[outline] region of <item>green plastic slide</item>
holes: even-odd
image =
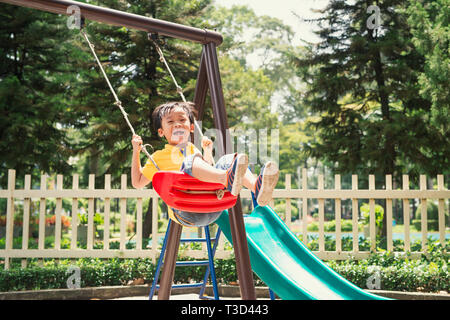
[[[366,292],[345,279],[333,270],[318,258],[294,235],[280,218],[269,206],[263,207],[258,206],[250,215],[244,217],[252,269],[281,299],[292,300],[315,299],[330,299],[361,300],[384,299],[385,298]],[[229,241],[232,242],[228,211],[224,211],[220,218],[216,221]]]

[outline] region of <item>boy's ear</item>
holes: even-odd
[[[194,132],[194,124],[191,124],[190,127],[190,132]]]
[[[158,134],[162,139],[163,135],[163,131],[162,128],[159,128],[158,130]]]

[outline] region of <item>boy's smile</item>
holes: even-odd
[[[164,116],[161,120],[161,127],[158,131],[158,134],[165,137],[170,145],[178,145],[187,143],[189,141],[190,133],[194,131],[194,124],[190,123],[189,117],[186,113],[182,108],[176,107],[171,112]]]

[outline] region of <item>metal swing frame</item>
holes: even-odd
[[[210,92],[215,127],[221,132],[223,139],[218,151],[219,155],[224,155],[226,151],[231,149],[231,137],[227,134],[228,124],[216,48],[222,43],[223,39],[219,33],[205,29],[201,29],[120,11],[75,1],[61,0],[0,0],[1,2],[64,15],[69,15],[67,9],[71,6],[77,6],[80,10],[81,16],[85,19],[144,31],[148,33],[157,34],[194,42],[202,44],[203,48],[199,66],[193,102],[198,110],[199,119],[203,119],[205,102],[208,88]],[[256,297],[246,235],[241,203],[238,197],[236,204],[232,209],[229,216],[238,277],[242,299],[255,301]],[[166,250],[164,266],[162,271],[158,299],[169,300],[173,281],[177,255],[179,247],[182,229],[181,225],[174,223],[167,237],[167,241],[171,244]]]

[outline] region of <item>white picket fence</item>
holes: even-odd
[[[84,257],[103,258],[151,258],[156,262],[164,233],[158,233],[158,221],[163,220],[161,213],[152,215],[152,228],[153,232],[150,243],[143,248],[142,228],[144,199],[152,199],[152,211],[157,213],[160,200],[158,194],[153,189],[127,189],[127,175],[121,175],[121,189],[111,189],[111,175],[104,175],[104,189],[95,189],[95,175],[89,175],[88,189],[79,189],[79,175],[72,175],[72,189],[63,189],[63,175],[57,175],[52,187],[48,187],[48,176],[42,175],[39,189],[31,188],[31,175],[25,175],[23,189],[16,189],[16,171],[11,169],[8,173],[8,188],[0,191],[0,198],[7,198],[5,248],[0,250],[0,263],[3,258],[5,270],[9,268],[11,259],[21,259],[23,268],[27,265],[27,258],[80,258]],[[308,189],[307,169],[303,169],[301,178],[302,184],[301,189],[291,189],[291,174],[285,177],[285,189],[275,189],[273,199],[285,201],[285,212],[280,213],[290,228],[295,223],[302,226],[300,233],[304,242],[308,242],[308,202],[312,199],[318,203],[318,251],[313,251],[320,259],[363,259],[376,250],[375,200],[386,199],[387,239],[387,249],[393,251],[392,212],[392,203],[395,198],[403,201],[404,229],[404,252],[411,250],[410,235],[410,199],[419,199],[421,210],[421,229],[422,251],[411,253],[416,256],[426,252],[428,231],[427,226],[427,201],[437,201],[439,216],[439,240],[444,246],[446,239],[446,212],[445,201],[450,198],[450,191],[445,189],[443,175],[437,175],[437,190],[426,190],[426,176],[420,175],[420,190],[409,190],[409,176],[403,176],[403,189],[392,190],[392,176],[386,175],[385,189],[375,189],[375,176],[369,175],[369,189],[358,189],[358,175],[352,175],[352,189],[341,189],[341,177],[336,174],[334,189],[324,189],[324,175],[318,175],[318,189]],[[352,206],[352,229],[353,247],[351,251],[342,251],[341,210],[341,202],[351,198]],[[367,200],[370,208],[369,229],[370,251],[360,251],[358,243],[359,235],[358,225],[360,216],[358,202],[361,199]],[[334,234],[336,241],[335,251],[325,251],[325,236],[330,233],[324,233],[325,211],[325,203],[326,199],[334,199],[336,230]],[[80,227],[77,215],[83,208],[79,208],[78,199],[87,199],[87,237],[86,250],[77,246],[77,234]],[[53,200],[57,203],[54,212],[54,242],[51,248],[46,248],[45,241],[46,233],[44,220],[49,213],[46,202]],[[30,232],[30,209],[33,203],[39,203],[37,248],[29,248]],[[119,198],[120,226],[119,239],[112,239],[110,232],[111,211],[112,201]],[[127,202],[130,198],[134,200],[135,228],[132,237],[135,245],[133,249],[126,248],[131,236],[127,231]],[[104,222],[102,239],[96,239],[94,233],[95,198],[101,202]],[[70,248],[61,248],[62,234],[62,217],[68,214],[72,216],[71,225],[66,231],[71,240]],[[204,243],[201,249],[184,248],[183,255],[199,258],[207,257]],[[218,246],[216,258],[228,258],[233,251],[226,249],[223,235]],[[300,221],[291,222],[293,200],[301,204]],[[18,215],[22,218],[22,232],[15,232],[14,217]],[[22,248],[13,248],[14,237],[22,236]],[[71,201],[71,211],[68,213],[63,210],[63,199]],[[251,199],[250,190],[242,190],[241,199]],[[119,242],[118,249],[110,249],[110,244],[113,240]],[[104,244],[102,248],[94,245],[99,242]],[[17,208],[23,208],[19,213]],[[194,228],[195,232],[202,230]]]

